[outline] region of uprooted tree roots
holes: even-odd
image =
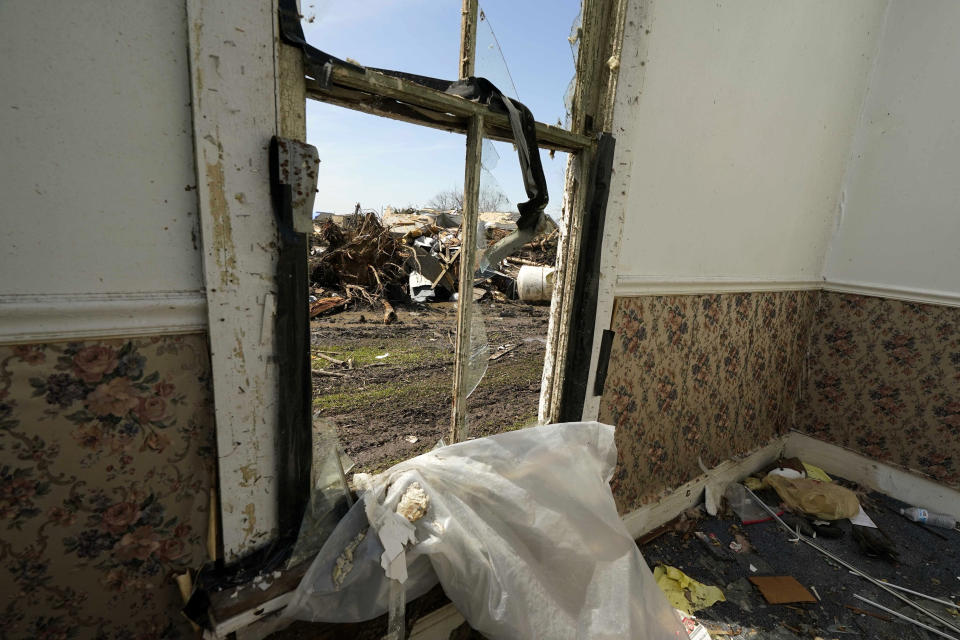
[[[384,299],[386,285],[403,282],[405,276],[404,263],[411,250],[392,236],[373,213],[367,213],[353,236],[345,235],[331,223],[327,223],[321,230],[322,239],[328,244],[328,250],[311,264],[311,282],[324,288],[342,291],[348,303],[359,300],[372,304]]]

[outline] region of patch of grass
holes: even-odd
[[[383,363],[391,365],[429,364],[439,362],[452,361],[453,354],[438,348],[420,347],[403,340],[386,340],[373,345],[369,344],[353,344],[319,345],[311,346],[311,367],[316,368],[326,368],[334,365],[316,354],[321,351],[337,359],[345,361],[352,358],[356,367],[377,363]],[[378,359],[377,356],[389,353],[387,357]]]
[[[366,389],[355,390],[319,395],[313,398],[313,408],[327,413],[343,413],[359,409],[379,400],[387,399],[400,393],[401,386],[387,383],[382,385],[372,386]]]
[[[511,425],[503,429],[503,432],[517,430],[531,426],[536,426],[538,417],[536,410],[531,414],[523,417],[519,419]]]
[[[497,364],[492,363],[480,384],[485,387],[495,386],[495,387],[512,385],[525,386],[535,382],[539,382],[542,377],[543,365],[543,357],[539,354],[531,354],[511,361],[502,361]]]
[[[499,421],[485,421],[471,425],[471,432],[477,437],[512,431],[536,425],[537,423],[537,412],[535,408],[532,412],[518,418],[511,424],[505,426]]]
[[[316,396],[313,400],[313,409],[322,411],[326,415],[338,415],[361,409],[368,409],[371,405],[389,401],[390,409],[403,408],[422,404],[425,398],[434,398],[439,392],[442,396],[450,392],[451,380],[449,376],[441,374],[424,378],[407,384],[385,383],[369,386],[363,389],[350,390]]]
[[[399,463],[410,458],[394,458],[389,460],[379,461],[370,466],[370,468],[365,472],[373,474],[380,473]]]
[[[452,391],[452,376],[444,372],[413,382],[402,384],[387,382],[369,386],[362,389],[353,389],[315,396],[312,406],[326,415],[337,415],[368,407],[372,404],[388,401],[394,407],[405,407],[420,404],[427,398],[433,398],[439,393],[445,395]],[[540,382],[543,363],[539,356],[532,355],[512,362],[490,367],[481,382],[481,388],[525,387]],[[522,427],[529,419],[525,419],[507,430]],[[381,353],[375,349],[367,349],[366,354]],[[408,359],[418,354],[407,354]],[[355,366],[361,366],[355,357]],[[335,357],[342,358],[339,352]],[[531,419],[537,417],[534,412]]]

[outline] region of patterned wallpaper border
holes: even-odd
[[[825,291],[786,291],[742,293],[653,295],[617,298],[612,326],[616,333],[599,419],[617,425],[620,460],[613,482],[619,508],[624,513],[654,500],[700,474],[699,458],[707,467],[756,449],[791,428],[918,473],[957,489],[960,484],[960,308]]]
[[[206,560],[207,503],[214,476],[215,452],[206,336],[190,335],[137,339],[0,346],[0,571],[4,577],[0,598],[0,628],[8,638],[80,638],[145,639],[189,637],[191,628],[177,612],[183,604],[172,576]]]
[[[847,293],[824,292],[821,296],[809,342],[808,370],[795,428],[826,441],[856,450],[864,455],[914,471],[953,488],[960,488],[960,308],[907,302]]]
[[[620,511],[628,512],[701,474],[700,463],[713,467],[728,458],[750,452],[788,429],[799,385],[799,374],[804,353],[803,337],[808,332],[816,301],[816,291],[789,291],[617,298],[613,324],[615,339],[598,419],[616,425],[620,461],[612,483]]]

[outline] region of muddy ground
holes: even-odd
[[[450,425],[456,314],[456,303],[437,303],[397,308],[398,322],[384,326],[381,310],[348,311],[311,322],[311,367],[334,372],[339,376],[313,375],[313,407],[320,415],[336,422],[341,444],[355,464],[352,472],[375,472],[433,448],[440,438],[445,437]],[[506,346],[518,345],[497,361],[489,361],[487,373],[468,401],[470,435],[483,436],[528,426],[536,420],[549,314],[549,307],[513,302],[502,303],[483,301],[476,303],[484,317],[491,355]],[[321,351],[338,360],[354,360],[352,371],[319,357]]]

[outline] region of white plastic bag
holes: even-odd
[[[608,483],[616,462],[613,427],[596,423],[567,423],[524,429],[441,448],[404,462],[379,475],[358,479],[366,488],[363,498],[344,518],[305,575],[284,615],[306,620],[340,622],[369,619],[387,611],[389,588],[380,559],[384,548],[369,523],[391,522],[401,497],[413,481],[419,483],[430,499],[426,514],[413,523],[416,541],[405,551],[407,600],[426,592],[439,579],[446,594],[472,627],[492,639],[537,638],[682,638],[686,636],[675,613],[666,600],[618,515]],[[335,570],[338,557],[363,531],[367,531],[352,552],[352,569],[345,574]]]

